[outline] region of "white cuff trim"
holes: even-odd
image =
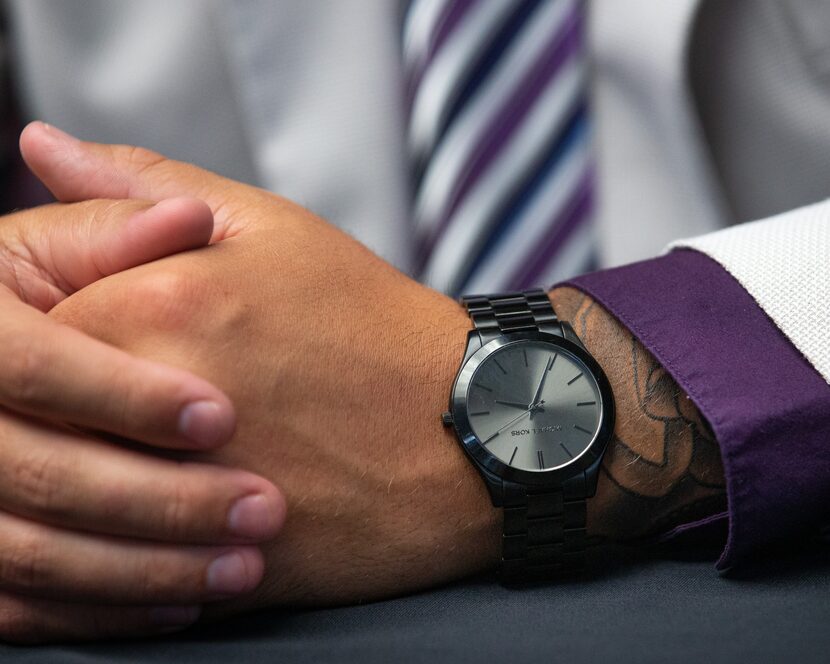
[[[821,375],[830,383],[830,199],[762,220],[741,224],[698,237],[676,241],[667,246],[667,251],[678,248],[691,248],[706,254],[719,263],[746,289],[759,305]]]

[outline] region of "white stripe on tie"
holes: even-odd
[[[500,25],[505,17],[514,7],[515,0],[487,0],[469,9],[470,13],[453,32],[431,62],[418,86],[413,103],[409,126],[408,144],[410,152],[416,159],[424,157],[432,150],[452,98],[452,93],[457,90],[459,81],[475,60],[481,48],[489,42],[491,35]]]
[[[477,268],[464,288],[470,292],[492,292],[506,287],[511,276],[515,274],[551,229],[551,220],[562,211],[587,171],[591,163],[590,141],[586,133],[571,145],[555,166],[536,187],[535,194],[495,247]]]
[[[406,72],[410,75],[424,63],[435,31],[437,22],[447,6],[448,0],[418,0],[411,4],[406,15],[403,34],[403,59]]]
[[[449,198],[470,158],[471,153],[482,139],[482,135],[508,97],[517,80],[517,72],[524,72],[536,62],[549,43],[551,31],[558,31],[573,9],[573,1],[567,0],[561,2],[546,3],[513,40],[496,67],[455,119],[431,158],[415,200],[414,223],[417,233],[432,233],[448,205]]]
[[[580,102],[580,91],[584,88],[587,71],[586,61],[582,56],[570,58],[549,82],[505,147],[475,184],[455,211],[431,253],[424,272],[424,283],[444,292],[452,290],[468,263],[468,258],[474,258],[473,250],[486,230],[481,223],[495,207],[508,196],[538,154],[563,127],[571,112]]]

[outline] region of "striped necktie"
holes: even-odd
[[[582,0],[412,0],[405,19],[403,45],[408,107],[408,145],[413,159],[414,187],[413,218],[416,242],[416,277],[445,293],[492,292],[542,285],[585,271],[594,266],[595,248],[592,219],[593,172],[586,110],[587,66],[584,46],[585,10]]]

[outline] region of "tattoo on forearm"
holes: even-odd
[[[552,294],[559,315],[572,323],[580,337],[605,368],[614,391],[617,408],[617,422],[614,436],[605,455],[597,493],[589,517],[589,530],[593,536],[612,539],[632,539],[665,531],[674,526],[720,512],[725,509],[725,483],[718,445],[708,425],[690,399],[672,378],[632,334],[591,298],[573,289],[559,289]]]

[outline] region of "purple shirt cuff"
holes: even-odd
[[[727,486],[729,527],[726,545],[717,565],[722,571],[764,549],[765,545],[817,525],[827,515],[830,502],[830,387],[735,279],[715,261],[698,251],[680,249],[655,259],[580,276],[563,284],[583,290],[600,303],[636,336],[687,393],[710,424],[720,446]]]

